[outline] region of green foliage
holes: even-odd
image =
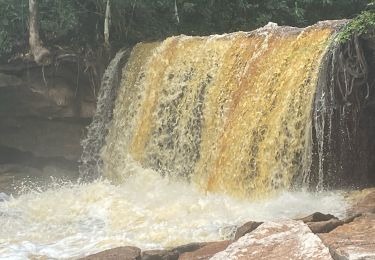
[[[364,11],[357,17],[347,24],[340,33],[336,36],[337,41],[341,42],[345,42],[349,40],[354,35],[361,35],[375,29],[375,12],[373,11]]]
[[[2,0],[0,3],[0,14],[1,12],[0,21],[0,55],[10,53],[16,47],[22,45],[27,38],[27,33],[26,22],[28,18],[28,0],[21,0],[17,1],[11,0]]]
[[[271,21],[279,24],[304,27],[320,20],[333,19],[351,18],[365,9],[367,4],[375,0],[177,0],[179,22],[175,16],[175,0],[111,0],[112,22],[110,30],[110,40],[114,50],[127,44],[133,44],[140,41],[148,41],[161,39],[175,34],[202,35],[230,32],[240,30],[249,31],[264,25]],[[72,47],[95,48],[101,45],[103,41],[103,31],[106,0],[38,0],[39,4],[41,35],[46,46],[63,45]],[[0,57],[27,49],[28,44],[28,0],[0,0]]]

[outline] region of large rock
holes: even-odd
[[[0,146],[10,147],[25,152],[31,152],[34,156],[41,157],[63,157],[69,160],[73,160],[77,161],[80,157],[82,150],[79,142],[84,134],[84,129],[88,123],[87,121],[59,120],[53,120],[33,118],[2,118],[0,121]]]
[[[375,214],[370,213],[366,213],[347,224],[338,227],[329,233],[319,235],[324,244],[328,246],[335,260],[370,260],[375,259]]]
[[[141,260],[141,251],[139,248],[127,246],[128,247],[122,247],[111,249],[92,255],[82,258],[80,259],[83,260]]]
[[[207,260],[211,258],[212,256],[228,247],[228,245],[232,242],[228,240],[227,241],[213,242],[209,243],[201,248],[195,251],[182,254],[179,258],[179,260]]]
[[[319,237],[312,233],[308,226],[301,221],[288,220],[284,220],[279,222],[266,222],[252,232],[245,235],[235,242],[230,245],[223,251],[215,255],[210,259],[215,260],[245,259],[248,260],[267,260],[271,259],[286,260],[303,260],[307,259],[312,260],[332,260],[332,258],[327,247],[322,242]]]

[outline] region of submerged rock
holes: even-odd
[[[263,260],[275,259],[282,260],[284,259],[303,260],[307,259],[312,260],[331,260],[332,258],[327,247],[322,242],[319,237],[312,233],[308,226],[301,221],[288,220],[284,220],[279,222],[267,222],[263,224],[251,233],[247,234],[229,246],[223,251],[215,255],[210,259],[215,260],[246,259],[247,260]]]

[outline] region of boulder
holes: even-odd
[[[235,241],[246,234],[251,232],[261,225],[264,222],[260,222],[250,221],[237,228],[234,239]]]
[[[351,222],[338,227],[329,233],[319,235],[325,245],[329,247],[331,253],[334,259],[341,260],[366,260],[375,259],[375,214],[369,213],[365,213],[356,218]]]
[[[179,260],[206,260],[211,259],[212,256],[228,247],[228,245],[232,242],[228,240],[224,241],[214,242],[209,243],[206,245],[195,251],[182,254],[179,258]]]
[[[141,249],[140,249],[136,247],[125,246],[127,247],[122,247],[111,249],[95,254],[82,258],[80,259],[83,260],[140,260],[141,258]]]
[[[329,250],[322,242],[318,236],[312,233],[308,226],[301,221],[289,220],[284,220],[277,222],[265,222],[254,231],[245,235],[235,242],[228,246],[225,250],[214,255],[211,259],[216,260],[244,259],[249,260],[267,260],[271,259],[286,260],[303,260],[307,259],[312,260],[332,260]]]

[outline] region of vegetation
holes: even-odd
[[[243,30],[248,31],[264,25],[270,21],[283,25],[300,26],[306,26],[314,23],[319,20],[332,19],[353,18],[363,10],[372,1],[366,0],[111,0],[111,5],[109,36],[109,41],[113,51],[124,45],[130,45],[140,41],[154,40],[177,34],[203,35]],[[76,51],[100,48],[104,43],[104,28],[106,13],[107,0],[38,0],[39,6],[39,19],[41,39],[48,48],[57,48],[68,47]],[[2,15],[0,19],[0,57],[8,58],[15,53],[22,53],[28,50],[29,15],[28,0],[1,0],[0,5],[0,11]],[[360,18],[356,19],[346,31],[343,38],[354,31],[362,32],[368,24],[373,25],[375,21],[373,12],[365,12]]]
[[[347,24],[343,29],[338,35],[336,39],[340,42],[344,43],[351,39],[353,35],[355,35],[359,36],[374,30],[375,28],[375,12],[373,11],[364,11],[357,17]]]

